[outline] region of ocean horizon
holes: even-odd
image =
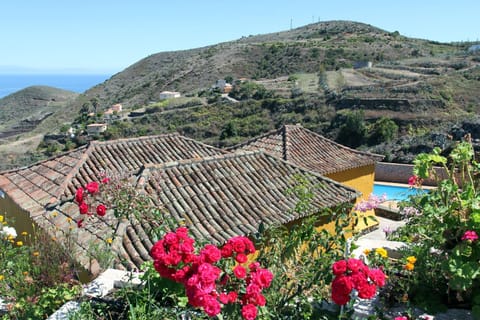
[[[31,86],[41,85],[53,87],[71,91],[78,93],[82,93],[94,86],[103,82],[111,77],[111,74],[0,74],[0,98],[2,98],[16,92]]]

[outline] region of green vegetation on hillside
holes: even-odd
[[[245,37],[238,40],[195,49],[154,54],[141,60],[74,99],[56,100],[49,103],[52,108],[59,102],[58,112],[45,109],[36,113],[34,108],[22,102],[21,96],[13,96],[6,109],[17,122],[28,117],[18,114],[17,104],[27,106],[23,114],[46,116],[29,134],[61,133],[70,123],[77,131],[75,138],[44,139],[38,150],[30,147],[28,156],[17,155],[25,165],[28,160],[70,149],[94,139],[108,139],[176,131],[196,139],[219,146],[231,145],[286,124],[297,123],[347,145],[383,154],[391,161],[410,162],[418,152],[427,152],[440,144],[445,145],[447,137],[472,133],[474,139],[480,139],[480,130],[475,129],[480,120],[477,116],[480,104],[480,59],[478,53],[466,53],[470,43],[444,43],[404,37],[398,32],[390,32],[365,24],[347,21],[326,21],[283,32]],[[107,132],[97,137],[86,136],[83,132],[88,123],[103,122],[103,111],[120,102],[125,110],[115,119],[109,120]],[[225,79],[234,86],[227,101],[218,88],[212,88],[219,79]],[[160,101],[159,94],[165,90],[181,92],[182,98]],[[12,137],[21,144],[26,134]],[[138,110],[131,118],[128,113]],[[7,101],[0,99],[0,107]],[[14,156],[9,162],[16,164]]]

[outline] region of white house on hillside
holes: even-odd
[[[106,131],[107,129],[107,124],[103,123],[92,123],[94,124],[89,124],[86,129],[88,134],[91,135],[93,135],[101,133]]]
[[[112,105],[110,109],[116,112],[121,112],[122,110],[122,104],[117,103],[117,104]]]
[[[214,89],[217,88],[223,93],[229,93],[233,88],[232,84],[228,83],[225,79],[221,79],[217,80],[216,84],[212,86]]]
[[[166,91],[164,91],[160,93],[160,100],[170,99],[173,98],[177,98],[181,97],[181,94],[178,92]]]

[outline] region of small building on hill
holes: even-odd
[[[361,60],[363,61],[355,61],[353,65],[353,68],[356,69],[368,68],[372,68],[373,65],[372,61],[367,61]]]
[[[95,123],[87,125],[86,130],[89,135],[94,135],[99,134],[106,131],[107,129],[107,124],[105,123]]]
[[[213,86],[214,89],[218,89],[221,93],[228,93],[232,91],[233,87],[233,85],[229,83],[225,80],[223,79],[219,79]]]
[[[123,107],[122,104],[118,103],[113,105],[112,104],[111,108],[108,108],[115,112],[119,113],[122,112]]]
[[[268,154],[304,168],[339,182],[358,191],[363,195],[357,201],[366,200],[373,191],[375,168],[375,164],[383,159],[383,156],[360,151],[344,146],[307,129],[299,125],[286,125],[276,130],[272,131],[227,149],[230,151],[241,150],[243,151],[262,150]],[[361,223],[358,227],[361,229],[371,227],[371,225],[366,226]],[[373,212],[368,212],[367,215],[373,215]]]
[[[181,96],[182,95],[178,92],[166,91],[162,91],[159,96],[160,100],[172,99],[176,98],[180,98]]]
[[[299,199],[286,192],[291,186],[295,176],[304,175],[314,184],[323,186],[313,191],[313,204],[319,209],[334,208],[353,203],[359,195],[357,191],[316,173],[260,151],[231,153],[176,134],[124,139],[101,142],[93,141],[88,145],[26,167],[0,173],[0,192],[4,192],[5,198],[0,200],[0,207],[9,209],[24,227],[34,225],[56,239],[56,243],[62,244],[71,236],[72,254],[84,268],[94,274],[100,271],[99,263],[89,255],[89,248],[93,245],[113,253],[115,267],[121,269],[138,269],[143,262],[150,260],[149,251],[155,241],[151,231],[156,222],[139,215],[130,220],[118,218],[109,212],[93,226],[75,227],[75,223],[84,218],[74,200],[76,189],[92,181],[98,181],[103,172],[114,177],[119,175],[126,176],[134,188],[143,194],[147,194],[164,215],[174,222],[188,225],[194,238],[207,240],[219,244],[234,236],[256,233],[260,225],[287,224],[298,222],[304,216],[293,210]]]

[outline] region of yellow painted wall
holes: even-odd
[[[358,202],[362,200],[366,200],[373,191],[374,182],[375,166],[374,164],[365,166],[331,174],[326,176],[333,180],[337,181],[358,191],[361,192],[362,196],[356,200]],[[363,213],[357,213],[361,216],[358,224],[356,230],[360,231],[377,225],[378,224],[370,219],[367,220],[367,224],[364,223],[363,217],[375,216],[374,211],[373,210]]]
[[[6,193],[3,198],[0,198],[0,215],[3,215],[8,225],[15,228],[19,236],[22,232],[26,232],[29,234],[33,234],[35,228],[31,219],[30,218],[29,213],[22,209],[13,201],[10,198]]]

